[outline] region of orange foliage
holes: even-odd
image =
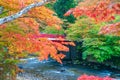
[[[90,75],[83,74],[82,76],[81,74],[80,78],[79,76],[77,80],[115,80],[115,79],[108,76],[104,77],[102,77]]]
[[[21,31],[22,29],[24,34],[22,34],[16,31],[9,31],[5,30],[6,28],[7,26],[8,28],[9,23],[6,23],[2,25],[0,25],[0,32],[2,35],[0,39],[4,41],[6,41],[5,45],[8,49],[8,54],[12,55],[16,55],[15,57],[17,58],[23,57],[25,56],[19,54],[26,53],[38,53],[39,55],[39,59],[41,60],[48,59],[49,55],[54,59],[61,63],[62,63],[61,60],[62,59],[66,56],[65,55],[61,53],[58,54],[58,51],[66,51],[70,50],[63,44],[72,44],[74,43],[65,42],[67,43],[57,42],[51,41],[46,38],[43,38],[35,37],[40,35],[39,28],[41,24],[39,21],[42,21],[46,23],[46,25],[53,26],[55,26],[59,31],[60,27],[59,27],[62,22],[60,19],[55,16],[53,16],[54,12],[43,6],[39,7],[37,7],[33,9],[31,9],[28,13],[23,15],[19,18],[13,21],[12,21],[11,25],[18,25],[15,27],[20,27]],[[20,11],[22,9],[30,4],[35,3],[37,1],[41,1],[39,0],[1,0],[0,3],[0,5],[4,7],[5,9],[10,10],[9,13],[9,15],[11,15],[15,13]],[[60,40],[64,41],[63,39]]]
[[[16,54],[17,55],[18,55],[24,52],[31,53],[35,53],[36,51],[39,55],[39,59],[42,60],[46,59],[47,60],[49,56],[49,55],[54,59],[61,63],[62,63],[61,58],[62,60],[65,56],[64,54],[60,53],[58,55],[58,51],[67,51],[70,49],[62,44],[65,44],[61,42],[51,41],[46,38],[41,38],[37,37],[39,38],[35,37],[40,35],[35,34],[31,34],[31,33],[24,35],[19,34],[12,32],[5,32],[2,37],[3,40],[7,40],[8,42],[8,51],[9,49],[8,53],[12,55]],[[16,57],[20,58],[24,56],[16,56]],[[67,46],[69,43],[70,42],[66,42]]]
[[[37,2],[34,0],[1,0],[0,3],[0,5],[5,7],[7,9],[11,10],[13,13],[13,11],[16,12],[25,7],[32,3],[33,3]],[[42,0],[37,0],[37,1],[41,1]],[[8,4],[9,4],[9,5],[8,6]]]
[[[38,34],[39,34],[39,23],[36,22],[34,18],[20,18],[16,20],[15,21],[15,22],[18,26],[19,24],[19,28],[20,27],[27,32],[32,32]]]
[[[70,9],[68,12],[63,15],[68,16],[71,14],[72,14],[76,17],[82,16],[84,15],[91,18],[97,22],[106,22],[111,21],[115,19],[115,15],[118,14],[116,15],[120,15],[120,2],[116,0],[91,0],[93,1],[89,0],[85,0],[84,2],[79,3],[79,5],[75,8]],[[100,34],[113,34],[117,36],[120,36],[120,22],[117,23],[113,24],[112,24],[102,27],[99,33]]]
[[[37,18],[44,21],[50,26],[54,26],[55,24],[58,25],[62,23],[62,21],[58,18],[55,16],[53,16],[54,12],[43,6],[39,7],[37,7],[29,11],[27,16],[28,16],[32,17]]]
[[[82,15],[85,15],[96,20],[97,22],[101,22],[113,20],[114,18],[114,14],[120,14],[120,3],[111,3],[111,1],[109,0],[105,0],[107,1],[100,0],[102,1],[97,1],[97,4],[85,6],[77,6],[76,8],[72,9],[71,9],[64,15],[67,16],[71,14],[72,14],[76,17],[78,17]]]
[[[120,36],[120,22],[117,23],[108,25],[101,28],[99,34],[113,34],[117,36]]]
[[[55,13],[49,9],[44,6],[39,6],[41,7],[38,7],[31,9],[28,13],[23,15],[24,16],[20,16],[23,18],[27,17],[28,18],[34,18],[38,20],[40,23],[41,20],[45,22],[47,25],[52,26],[59,25],[59,27],[62,22],[57,16],[53,16]],[[4,8],[9,10],[9,15],[11,15],[19,11],[24,8],[30,4],[35,3],[38,1],[42,1],[40,0],[1,0],[0,3],[1,6],[4,6]]]

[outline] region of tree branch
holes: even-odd
[[[20,11],[12,15],[8,16],[4,18],[0,18],[0,25],[10,21],[14,20],[18,18],[22,15],[26,13],[31,9],[35,7],[41,6],[45,4],[47,2],[51,0],[43,0],[39,2],[33,3],[24,8]]]

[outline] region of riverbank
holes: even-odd
[[[23,73],[19,73],[17,78],[19,79],[17,80],[76,80],[79,76],[84,74],[98,76],[100,77],[111,76],[111,74],[118,74],[114,72],[107,69],[97,69],[91,68],[84,63],[83,65],[74,64],[70,64],[66,63],[62,64],[62,65],[53,60],[43,61],[40,62],[40,61],[35,58],[29,58],[24,60],[27,62],[23,63],[19,63],[21,64],[17,65],[25,71]],[[118,80],[120,80],[120,78],[118,78]],[[88,65],[90,65],[89,63]],[[117,80],[117,77],[116,79]]]

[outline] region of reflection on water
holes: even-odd
[[[50,59],[46,61],[40,61],[36,58],[30,58],[26,59],[21,59],[21,61],[26,61],[23,63],[18,64],[19,67],[25,70],[24,71],[23,73],[19,73],[18,76],[18,80],[76,80],[78,76],[82,75],[83,74],[93,75],[102,77],[106,76],[110,76],[112,73],[111,71],[107,70],[97,70],[91,69],[87,67],[78,65],[68,64],[62,64],[62,65],[58,63],[53,60]],[[118,79],[119,80],[120,80],[120,78]]]

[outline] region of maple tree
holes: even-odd
[[[67,51],[70,49],[65,46],[66,45],[70,44],[71,45],[75,45],[71,42],[64,42],[64,39],[59,37],[55,40],[61,40],[60,42],[52,41],[48,40],[47,37],[40,37],[41,33],[40,35],[39,27],[43,27],[47,26],[56,27],[54,28],[60,29],[62,21],[56,16],[52,16],[54,15],[54,12],[42,5],[49,2],[50,1],[55,1],[53,0],[1,0],[0,3],[1,7],[2,5],[2,10],[0,21],[0,52],[1,50],[0,57],[1,55],[0,62],[0,67],[4,69],[1,71],[0,72],[1,77],[0,78],[1,79],[9,80],[9,78],[13,80],[15,80],[16,76],[16,70],[18,70],[16,66],[16,62],[18,62],[20,57],[21,58],[27,56],[27,54],[31,54],[34,53],[38,55],[39,55],[38,59],[42,60],[46,59],[47,60],[49,56],[56,60],[60,63],[62,63],[61,58],[62,60],[65,56],[64,54],[60,53],[58,55],[58,51]],[[10,68],[12,68],[13,69],[9,71]],[[9,68],[6,67],[9,66]],[[43,25],[44,23],[44,26]]]
[[[95,22],[89,18],[85,17],[81,17],[83,18],[77,19],[77,21],[75,23],[70,25],[69,29],[66,30],[67,38],[70,40],[79,41],[77,42],[82,42],[82,45],[78,45],[78,49],[79,47],[78,51],[82,53],[82,56],[80,56],[84,59],[87,59],[91,61],[92,60],[93,62],[93,60],[98,62],[102,62],[113,58],[113,56],[115,56],[119,57],[120,56],[119,52],[120,54],[120,42],[119,44],[120,37],[118,36],[108,35],[104,35],[100,34],[100,32],[99,31],[101,26],[105,26],[107,24],[105,23],[99,23],[99,24]]]
[[[71,14],[72,14],[76,17],[78,17],[84,15],[91,18],[97,22],[97,23],[102,22],[106,22],[111,21],[115,19],[115,15],[120,15],[120,2],[115,0],[106,0],[108,1],[100,0],[102,1],[95,0],[91,2],[93,3],[89,4],[87,3],[90,3],[91,0],[88,0],[84,2],[79,4],[76,8],[73,8],[71,9],[66,13],[63,15],[67,16]],[[107,30],[108,33],[113,32],[115,31],[112,27],[110,30],[110,27],[109,30]],[[119,23],[114,23],[116,24],[109,25],[114,27],[116,26],[119,26]],[[119,29],[119,27],[115,28],[118,29]],[[103,29],[100,30],[104,30],[105,28]],[[87,6],[85,5],[86,3],[87,5]],[[107,29],[109,28],[106,28],[106,30]],[[106,26],[108,27],[110,26]],[[111,30],[113,29],[113,31]],[[117,32],[119,32],[118,30]],[[104,34],[106,32],[103,33]],[[101,32],[102,33],[103,31]]]
[[[42,6],[46,3],[49,3],[49,1],[56,1],[54,0],[1,0],[0,3],[1,7],[2,6],[0,10],[0,52],[1,50],[0,57],[0,67],[4,69],[0,71],[0,75],[4,75],[0,79],[10,80],[8,79],[9,75],[11,79],[14,80],[15,80],[16,72],[17,71],[11,70],[11,68],[16,70],[16,62],[19,61],[19,58],[25,57],[28,53],[33,54],[31,53],[35,53],[39,55],[39,59],[41,60],[48,59],[49,56],[61,63],[61,59],[65,57],[66,56],[61,53],[58,54],[57,51],[67,51],[69,50],[65,45],[71,44],[69,45],[74,45],[72,42],[68,43],[69,42],[64,42],[64,39],[62,38],[57,38],[62,41],[60,42],[56,42],[48,40],[47,37],[40,37],[41,33],[40,35],[39,27],[43,27],[48,26],[54,27],[58,29],[60,29],[62,22],[60,19],[55,16],[53,16],[54,14],[55,13],[44,6]],[[94,4],[88,5],[87,3],[87,6],[81,5],[81,3],[75,8],[69,10],[65,15],[66,16],[72,14],[76,17],[82,16],[84,15],[90,18],[98,23],[101,22],[108,22],[113,20],[115,15],[119,15],[120,14],[119,9],[120,11],[120,3],[116,1],[110,2],[113,0],[106,0],[108,1],[100,0],[102,1],[95,0]],[[115,33],[115,35],[119,35],[118,30],[119,32],[119,21],[118,23],[114,23],[109,26],[102,27],[99,33],[100,34],[108,34]],[[3,71],[3,70],[7,70],[7,73]],[[90,27],[88,28],[86,28],[86,30],[90,29]],[[117,26],[117,28],[113,28],[116,26]],[[9,71],[10,69],[10,74],[9,72],[8,74]],[[81,36],[84,37],[86,36]],[[8,67],[9,65],[9,69]],[[11,76],[12,74],[12,78]]]
[[[44,50],[45,44],[47,49],[47,45],[51,46],[53,45],[55,45],[54,42],[48,40],[43,38],[38,38],[40,37],[36,38],[35,36],[40,35],[39,29],[40,23],[44,22],[42,21],[46,22],[46,25],[52,26],[59,27],[62,22],[62,21],[55,16],[52,15],[55,13],[43,6],[39,6],[41,7],[35,7],[35,8],[30,10],[27,14],[23,14],[20,18],[17,19],[12,22],[6,23],[2,25],[1,26],[1,36],[2,38],[0,39],[5,39],[5,41],[8,37],[10,43],[11,43],[10,47],[8,47],[10,53],[12,53],[16,52],[21,53],[23,51],[29,51],[31,53],[39,51],[39,50]],[[6,4],[6,0],[1,0],[1,3],[0,4],[6,9],[10,10],[8,14],[8,15],[12,15],[14,13],[34,2],[34,3],[38,3],[33,1],[35,0],[20,1],[18,0],[11,0],[7,1],[8,3],[7,2]],[[53,49],[50,53],[55,55],[51,55],[55,57],[56,52],[56,49],[66,51],[68,51],[68,49],[66,46],[64,49],[64,46],[60,46],[59,42],[57,46],[57,47],[52,48],[52,46],[51,49]],[[24,34],[19,33],[19,31],[15,30],[9,28],[10,31],[8,32],[3,30],[9,29],[7,28],[9,27],[13,28],[11,27],[14,26],[14,28],[19,26],[20,27],[22,31],[20,31]],[[43,53],[44,55],[45,53],[43,51],[42,51]],[[6,5],[9,3],[10,5]],[[61,47],[62,49],[58,48]],[[50,51],[46,52],[49,53],[49,52]],[[32,47],[35,46],[37,47]],[[54,51],[55,51],[55,52],[51,52]],[[4,17],[3,19],[5,19]],[[50,48],[49,46],[48,48]],[[61,62],[60,60],[59,62]],[[37,15],[34,15],[35,14]],[[32,45],[33,44],[35,45]],[[15,49],[16,48],[18,49]]]
[[[66,31],[68,39],[79,41],[82,41],[82,45],[80,49],[80,53],[82,50],[82,58],[94,61],[102,62],[108,60],[108,59],[112,59],[114,57],[119,57],[120,55],[120,45],[119,47],[120,41],[119,43],[120,37],[120,17],[120,8],[119,4],[120,5],[119,1],[115,0],[105,0],[107,1],[101,0],[87,0],[80,3],[79,4],[76,8],[73,8],[71,9],[66,13],[63,15],[67,16],[71,14],[73,14],[77,19],[75,23],[76,24],[71,24],[69,29]]]

